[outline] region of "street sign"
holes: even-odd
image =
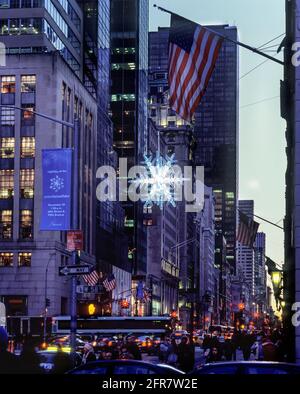
[[[78,285],[76,289],[77,293],[82,294],[88,294],[86,293],[93,294],[100,294],[104,293],[104,289],[102,285],[89,286],[87,285]]]
[[[74,265],[70,266],[63,266],[59,267],[59,275],[62,276],[72,276],[89,274],[91,272],[92,266],[88,265]]]
[[[83,233],[81,230],[78,230],[74,231],[68,231],[67,234],[67,250],[71,252],[74,251],[79,251],[83,250]]]

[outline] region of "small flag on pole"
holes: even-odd
[[[252,248],[255,241],[259,226],[259,223],[256,222],[245,214],[243,212],[239,211],[239,225],[237,237],[237,241],[241,243],[244,246]]]
[[[83,275],[83,278],[87,285],[91,286],[95,286],[99,281],[99,275],[97,271],[95,269],[94,271],[87,275]]]
[[[223,40],[223,38],[207,29],[195,23],[172,13],[169,43],[169,75],[170,105],[172,109],[184,119],[190,122],[195,111],[201,100],[204,95],[213,72]]]
[[[106,290],[107,291],[109,292],[115,289],[116,287],[116,280],[114,275],[112,274],[108,276],[107,276],[105,280],[103,281],[103,285]]]

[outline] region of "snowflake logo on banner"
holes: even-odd
[[[155,157],[145,155],[144,158],[148,176],[143,176],[133,181],[140,187],[147,191],[144,201],[145,201],[144,208],[151,208],[156,205],[163,209],[164,202],[175,207],[175,192],[178,185],[182,185],[183,179],[175,170],[174,165],[176,163],[174,154],[165,158],[157,152]]]
[[[50,189],[56,192],[57,192],[64,188],[64,179],[56,175],[55,177],[50,179]]]

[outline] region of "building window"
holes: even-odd
[[[13,198],[14,194],[14,170],[0,170],[0,199],[6,199]]]
[[[15,76],[2,76],[1,81],[1,93],[4,94],[11,93],[15,93],[15,87],[16,89],[15,82]]]
[[[14,109],[2,108],[1,115],[1,126],[14,126],[15,124],[15,111]]]
[[[33,212],[30,210],[21,210],[20,213],[20,239],[32,239],[33,237]]]
[[[32,253],[22,252],[18,254],[18,266],[21,267],[30,267],[31,265],[31,259]]]
[[[34,75],[22,75],[21,78],[21,92],[24,93],[31,93],[36,91],[36,76]]]
[[[21,169],[20,174],[20,194],[21,198],[26,198],[24,199],[33,198],[34,194],[34,169]]]
[[[21,158],[33,158],[35,155],[35,137],[22,137],[21,140]]]
[[[9,136],[8,138],[4,137],[5,138],[0,138],[0,158],[14,158],[15,146],[15,140],[12,136],[11,139]]]
[[[13,265],[13,253],[0,253],[0,267],[12,267]]]
[[[10,210],[4,210],[0,211],[0,238],[3,239],[11,239],[12,237],[12,211]]]
[[[23,111],[22,110],[21,120],[21,124],[24,126],[32,126],[34,125],[35,117],[34,113],[32,111],[36,110],[34,109],[36,108],[32,105],[28,104],[24,105],[22,105]]]

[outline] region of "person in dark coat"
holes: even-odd
[[[41,361],[40,357],[35,350],[34,342],[31,338],[27,338],[24,342],[23,347],[21,354],[19,358],[20,368],[19,372],[23,374],[41,374],[43,371],[41,367],[40,366]]]
[[[185,335],[183,338],[182,336],[181,342],[178,346],[178,361],[179,369],[180,369],[185,372],[189,372],[193,370],[195,361],[195,355],[194,348],[193,344],[188,344],[188,339]]]
[[[138,346],[135,341],[135,339],[134,337],[130,337],[129,336],[127,345],[126,347],[128,352],[133,356],[135,360],[142,360],[142,358],[140,350]]]
[[[17,374],[19,371],[19,365],[18,358],[7,350],[8,346],[8,336],[6,330],[2,327],[0,327],[0,374]]]
[[[56,374],[63,374],[73,368],[73,363],[70,355],[66,353],[62,350],[61,344],[57,344],[57,352],[55,356],[53,361],[54,363],[53,373]]]

